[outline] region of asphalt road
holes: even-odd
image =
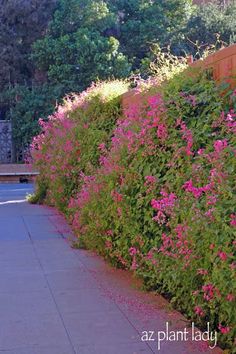
[[[7,202],[12,202],[16,201],[23,200],[25,199],[27,194],[29,194],[33,193],[34,189],[34,185],[32,184],[14,184],[0,183],[0,203]]]

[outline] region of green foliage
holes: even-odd
[[[27,197],[27,201],[32,204],[43,204],[47,195],[47,188],[48,188],[46,180],[44,183],[41,179],[41,181],[37,186],[37,188],[34,194],[29,194]]]
[[[1,49],[0,60],[0,92],[16,84],[23,84],[31,82],[34,69],[32,63],[29,59],[32,43],[42,36],[54,10],[55,10],[55,4],[57,0],[0,0],[0,45]]]
[[[145,58],[141,62],[140,71],[143,77],[148,78],[153,77],[158,78],[159,82],[166,80],[168,80],[172,77],[178,73],[183,71],[187,66],[187,61],[185,57],[180,58],[172,54],[169,48],[163,51],[158,44],[153,44],[150,49],[150,54]]]

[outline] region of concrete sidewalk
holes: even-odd
[[[118,271],[111,268],[98,257],[88,252],[71,248],[68,239],[70,231],[63,218],[52,209],[47,207],[30,205],[24,200],[27,192],[31,192],[33,187],[29,185],[0,185],[0,353],[17,354],[109,354],[158,353],[156,337],[158,331],[165,330],[166,322],[170,322],[171,330],[182,330],[186,325],[185,319],[178,313],[169,309],[168,304],[163,298],[141,292],[130,285],[131,279],[127,272]],[[160,353],[164,354],[193,353],[221,353],[218,349],[210,350],[198,343],[189,340],[176,342],[162,341]],[[147,343],[141,341],[141,331],[154,331],[153,340]]]

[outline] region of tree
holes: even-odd
[[[115,19],[114,13],[110,11],[107,1],[99,0],[59,0],[58,4],[57,9],[54,14],[53,20],[49,27],[48,32],[53,38],[57,38],[66,34],[74,33],[80,28],[90,28],[98,31],[101,33],[111,26]]]
[[[119,41],[115,38],[111,36],[104,36],[103,33],[115,23],[115,17],[104,1],[82,0],[61,0],[53,20],[45,37],[35,42],[33,46],[33,53],[32,57],[38,68],[46,72],[50,84],[60,87],[62,95],[71,91],[81,91],[91,84],[91,82],[97,79],[106,79],[110,77],[127,77],[130,71],[130,66],[127,59],[119,50]]]
[[[162,47],[169,45],[174,41],[177,41],[182,28],[185,26],[191,14],[191,1],[181,0],[130,0],[120,0],[111,2],[117,9],[119,13],[121,32],[120,41],[123,52],[133,61],[133,67],[138,69],[142,59],[148,55],[151,45],[157,43]]]
[[[38,120],[52,113],[54,109],[55,103],[56,92],[47,85],[42,85],[34,87],[29,87],[25,85],[17,85],[14,87],[7,90],[2,94],[1,98],[6,105],[7,103],[10,108],[6,113],[7,118],[11,119],[13,129],[14,151],[14,160],[18,162],[24,157],[23,154],[24,150],[28,147],[31,142],[33,136],[39,133],[40,129],[39,130]]]
[[[29,143],[31,137],[36,132],[37,118],[40,113],[40,106],[39,99],[37,100],[36,91],[41,99],[47,96],[41,94],[38,89],[32,89],[32,85],[35,78],[35,69],[33,64],[30,60],[31,44],[43,35],[55,7],[57,0],[0,0],[0,115],[1,119],[8,118],[12,120],[13,124],[13,136],[16,147],[18,151],[22,150],[22,146]],[[45,100],[43,106],[44,112],[48,111],[49,104],[45,109]],[[34,104],[34,110],[31,109]]]
[[[189,20],[185,29],[184,30],[184,40],[178,43],[178,47],[183,49],[183,52],[190,53],[199,57],[207,47],[212,46],[216,49],[218,49],[223,45],[227,45],[234,42],[236,31],[236,5],[233,3],[223,8],[222,6],[216,3],[209,3],[196,8],[195,11]]]
[[[34,41],[42,36],[55,6],[57,0],[0,0],[0,84],[0,92],[6,87],[24,83],[31,81],[33,70],[32,64],[29,60],[29,56],[31,51],[31,46]]]

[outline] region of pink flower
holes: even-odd
[[[112,242],[108,240],[106,240],[105,243],[105,247],[108,249],[112,249]]]
[[[153,251],[151,250],[147,253],[146,258],[146,259],[151,260],[153,259]]]
[[[155,95],[157,96],[152,96],[148,98],[148,104],[149,104],[151,108],[155,108],[162,103],[161,96],[159,95]]]
[[[232,302],[234,301],[235,297],[233,294],[228,294],[226,297],[227,301]]]
[[[225,120],[226,120],[226,125],[229,131],[235,134],[236,132],[236,123],[235,119],[236,115],[233,111],[229,113],[228,114]]]
[[[156,216],[153,217],[154,222],[155,221],[160,225],[161,225],[165,224],[166,220],[166,216],[162,211],[158,211]]]
[[[231,95],[232,97],[236,96],[236,88],[232,93]]]
[[[160,140],[164,140],[167,139],[168,135],[166,126],[165,125],[160,123],[158,126],[157,132],[157,136]]]
[[[188,226],[180,224],[178,224],[175,228],[174,230],[176,233],[179,240],[183,240],[185,236],[187,231],[188,231]]]
[[[134,255],[131,267],[131,270],[136,270],[138,267],[138,265],[136,261],[136,257]]]
[[[218,254],[219,258],[223,261],[226,261],[228,257],[226,253],[221,251],[219,251]]]
[[[156,183],[156,177],[152,176],[145,176],[146,183],[148,183],[152,184]]]
[[[118,192],[114,190],[111,192],[111,195],[113,199],[114,202],[118,203],[122,201],[123,199],[122,193],[121,195],[119,192]]]
[[[204,269],[200,269],[202,268],[198,269],[197,270],[197,274],[203,275],[207,275],[208,273],[208,271]]]
[[[218,327],[220,331],[222,334],[228,334],[226,333],[230,332],[230,327],[229,326],[225,327],[220,324],[219,325]]]
[[[153,199],[151,202],[151,206],[155,209],[157,210],[164,211],[169,208],[173,208],[175,204],[175,202],[177,198],[175,194],[174,193],[170,193],[169,195],[163,191],[162,190],[160,194],[164,196],[164,198],[157,200]]]
[[[182,139],[183,141],[184,139],[187,143],[186,150],[186,154],[189,156],[193,155],[192,151],[193,143],[193,138],[191,130],[189,130],[184,122],[180,119],[178,119],[177,122],[176,126],[178,127],[179,126],[181,127]]]
[[[199,198],[202,194],[202,190],[193,186],[193,184],[192,180],[191,180],[184,182],[183,189],[184,189],[188,192],[191,192],[194,196],[195,198]]]
[[[198,155],[202,155],[204,153],[205,149],[202,148],[197,151]]]
[[[214,146],[215,152],[219,154],[220,153],[228,146],[227,140],[225,139],[223,140],[218,140],[214,142]]]
[[[236,268],[236,262],[232,262],[230,265],[230,269],[233,270],[235,270]]]
[[[47,124],[42,118],[39,118],[38,123],[42,128],[45,128]]]
[[[117,213],[119,217],[122,217],[122,210],[119,206],[117,209]]]
[[[106,151],[106,147],[104,143],[101,143],[98,147],[98,148],[101,152],[105,152]]]
[[[197,103],[196,102],[196,96],[194,95],[189,95],[188,100],[190,104],[192,104],[193,107],[195,107]]]
[[[211,221],[214,221],[214,218],[213,213],[215,212],[215,208],[212,208],[208,210],[205,212],[205,214]]]
[[[213,299],[214,295],[215,288],[213,284],[205,284],[207,285],[203,285],[202,288],[203,292],[204,292],[203,296],[205,300],[209,301]]]
[[[204,312],[200,306],[195,306],[194,310],[196,314],[200,316],[200,317],[204,316]]]
[[[217,201],[217,197],[214,195],[208,195],[207,198],[207,205],[215,205]]]
[[[129,253],[132,257],[133,256],[137,254],[137,249],[134,247],[130,247],[129,249]]]
[[[157,210],[157,214],[153,219],[153,220],[158,222],[161,225],[165,223],[166,219],[166,215],[171,215],[173,211],[177,197],[174,193],[171,193],[169,194],[164,191],[161,191],[160,194],[164,197],[162,198],[157,200],[153,199],[151,201],[151,205],[153,209]]]
[[[231,219],[230,224],[231,226],[236,227],[236,214],[231,214],[230,217]]]
[[[193,183],[191,179],[188,181],[186,181],[182,187],[184,189],[188,192],[192,193],[196,199],[200,198],[202,194],[207,192],[211,190],[212,186],[212,184],[211,183],[206,185],[202,187],[195,187],[194,188]]]

